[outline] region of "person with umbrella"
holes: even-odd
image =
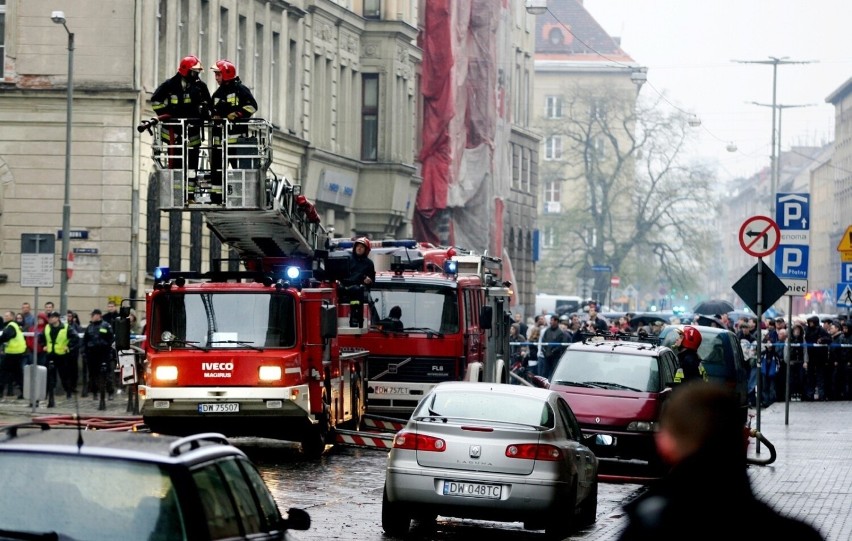
[[[693,310],[694,314],[712,315],[730,312],[734,310],[734,306],[728,301],[720,299],[714,299],[701,302],[696,305]]]

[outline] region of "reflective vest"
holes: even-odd
[[[69,350],[68,325],[65,324],[61,326],[59,331],[56,336],[56,341],[54,344],[51,330],[51,326],[46,327],[44,332],[46,345],[44,350],[48,353],[53,353],[57,355],[63,355],[67,354]]]
[[[16,331],[15,337],[8,341],[6,345],[5,352],[8,354],[21,354],[26,352],[26,342],[22,332],[18,324],[11,320],[7,325],[11,326]]]

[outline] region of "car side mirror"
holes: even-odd
[[[298,508],[291,508],[287,510],[288,517],[283,522],[283,528],[290,530],[309,530],[311,523],[310,515],[305,510]]]

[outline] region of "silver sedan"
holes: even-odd
[[[388,535],[403,536],[408,532],[411,520],[432,521],[439,515],[443,516],[522,523],[527,530],[545,529],[549,537],[564,538],[577,527],[593,524],[596,518],[598,485],[597,481],[598,459],[584,443],[581,429],[567,402],[555,391],[514,385],[466,382],[446,382],[438,385],[420,402],[407,424],[396,436],[388,459],[382,509],[382,527]]]

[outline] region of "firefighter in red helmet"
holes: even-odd
[[[198,76],[204,67],[196,56],[189,55],[180,60],[176,74],[161,84],[151,96],[151,105],[156,117],[139,125],[136,129],[141,132],[160,121],[187,119],[185,136],[187,141],[187,161],[185,165],[188,171],[197,171],[201,138],[201,122],[191,121],[209,118],[211,96],[208,87]],[[183,132],[180,123],[176,123],[162,129],[163,144],[175,149],[182,143]],[[170,159],[169,168],[180,168],[184,165],[174,159]],[[172,155],[179,156],[177,151]]]
[[[702,337],[698,329],[690,325],[686,325],[681,329],[674,329],[678,336],[674,344],[680,367],[679,374],[682,370],[682,382],[685,382],[702,379],[701,370],[701,360],[698,355],[697,351],[702,341]],[[681,374],[676,375],[676,381],[681,381],[678,377]]]
[[[230,155],[253,154],[252,147],[257,145],[257,139],[248,137],[248,126],[242,122],[252,117],[257,110],[258,105],[250,90],[241,82],[234,64],[228,60],[220,59],[210,68],[214,73],[219,86],[212,96],[212,119],[217,120],[227,120],[214,129],[214,144],[217,148],[212,153],[211,167],[214,190],[214,203],[220,202],[223,176],[224,156],[227,147],[223,143],[236,146],[226,152]],[[257,160],[247,159],[230,159],[230,165],[236,169],[255,169],[259,167]]]
[[[375,281],[375,270],[373,261],[368,257],[371,249],[371,244],[368,238],[364,237],[359,237],[354,241],[349,264],[349,271],[348,278],[344,280],[344,285],[362,285],[368,287]]]

